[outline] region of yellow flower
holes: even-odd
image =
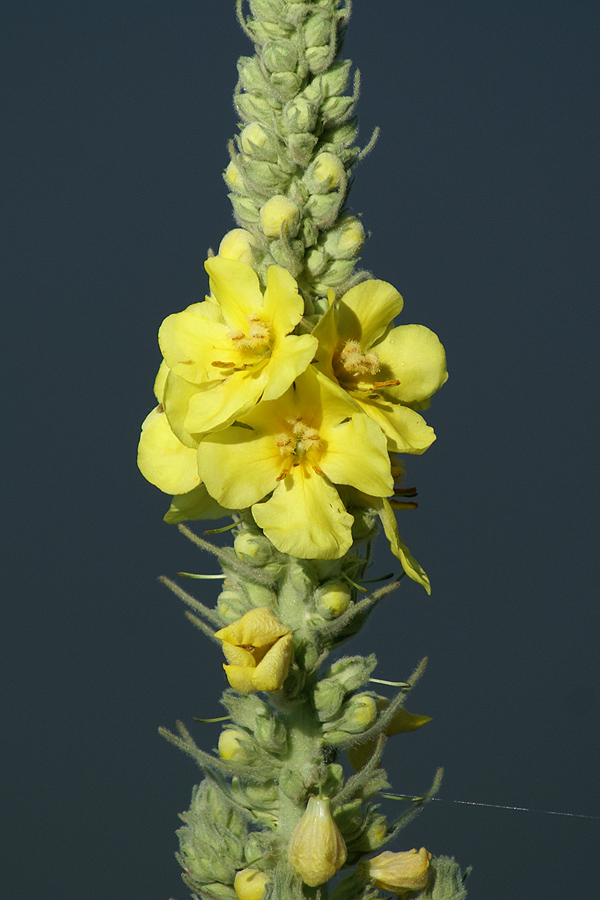
[[[237,872],[234,882],[234,887],[238,900],[261,900],[264,895],[266,886],[269,881],[269,877],[265,873],[255,869],[248,868]]]
[[[205,267],[210,277],[211,297],[165,319],[159,331],[159,344],[169,371],[162,401],[172,430],[186,446],[200,434],[224,427],[251,410],[261,400],[272,400],[282,395],[313,358],[317,343],[313,336],[290,334],[303,316],[303,302],[294,279],[284,268],[271,266],[267,274],[267,286],[263,296],[256,273],[244,262],[219,256],[207,260]]]
[[[295,871],[308,886],[315,887],[324,883],[334,876],[347,859],[346,846],[342,835],[334,821],[330,809],[330,802],[328,798],[311,796],[304,813],[292,834],[288,848],[288,858]]]
[[[355,402],[380,425],[387,437],[389,450],[420,455],[429,447],[436,436],[416,410],[428,408],[430,397],[448,380],[444,349],[436,335],[424,326],[414,324],[393,327],[393,319],[403,308],[403,299],[392,285],[378,280],[367,280],[350,289],[337,303],[330,293],[330,307],[312,332],[320,340],[315,365],[349,392]]]
[[[248,612],[240,619],[215,633],[215,637],[221,640],[227,664],[223,664],[230,686],[241,693],[247,694],[259,691],[274,691],[280,689],[287,676],[292,656],[292,632],[278,620],[268,607],[259,607]]]
[[[387,851],[372,859],[359,864],[377,888],[394,893],[401,898],[406,897],[412,891],[423,889],[427,885],[430,854],[423,846],[418,852],[415,848],[409,851],[395,853]]]
[[[310,366],[281,398],[260,404],[252,413],[239,418],[239,424],[206,436],[198,446],[198,470],[210,494],[222,506],[234,509],[251,507],[255,521],[277,548],[298,558],[340,558],[352,545],[352,516],[347,513],[335,485],[349,484],[379,499],[393,493],[393,484],[384,435],[371,419],[362,413],[333,382]]]

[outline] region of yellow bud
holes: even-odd
[[[365,730],[373,724],[377,717],[377,705],[374,698],[366,694],[354,696],[351,706],[351,714],[357,725],[359,725]]]
[[[423,889],[427,885],[430,854],[423,846],[419,851],[415,849],[397,853],[386,851],[372,859],[366,861],[360,865],[377,888],[394,893],[401,898],[405,897],[412,891]]]
[[[331,191],[335,190],[343,183],[345,176],[345,172],[344,167],[340,159],[331,153],[326,152],[320,154],[315,161],[310,173],[311,182],[322,191]]]
[[[240,137],[241,146],[244,152],[249,155],[253,155],[256,149],[260,149],[265,143],[267,139],[267,135],[263,128],[258,123],[254,122],[245,127],[242,131]]]
[[[311,796],[303,814],[291,837],[288,849],[288,858],[295,871],[308,886],[315,887],[324,883],[334,876],[344,863],[347,857],[346,845],[339,829],[335,823],[331,814],[329,798]]]
[[[258,241],[252,234],[244,229],[236,228],[227,232],[220,243],[218,255],[223,258],[240,261],[248,265],[252,265],[254,261],[254,248],[258,248]]]
[[[269,881],[268,877],[265,873],[255,869],[249,868],[237,872],[234,882],[234,887],[238,900],[261,900],[264,895],[266,886]]]
[[[359,220],[352,216],[345,216],[340,219],[338,223],[328,235],[325,241],[325,248],[336,260],[349,259],[357,254],[363,246],[365,238],[364,228]]]
[[[240,732],[234,729],[227,729],[222,731],[218,741],[218,751],[222,759],[227,760],[235,759],[239,762],[245,755]]]
[[[351,589],[347,583],[340,581],[332,581],[323,585],[316,593],[316,601],[317,607],[322,614],[328,618],[334,618],[342,614],[347,608],[350,602],[351,596]]]
[[[295,236],[298,230],[300,217],[298,208],[294,202],[282,195],[274,195],[261,208],[259,214],[262,229],[266,236],[274,238],[279,237],[282,229],[288,235]]]
[[[237,165],[232,160],[225,169],[224,176],[225,180],[230,187],[235,190],[241,190],[244,184],[242,175]]]

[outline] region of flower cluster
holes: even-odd
[[[175,495],[166,521],[218,517],[230,510],[250,509],[254,520],[279,551],[301,558],[340,559],[354,543],[352,508],[374,510],[380,517],[391,546],[409,576],[428,588],[426,576],[399,538],[389,499],[395,496],[393,453],[421,454],[436,437],[419,412],[447,378],[443,346],[431,330],[419,325],[394,326],[393,319],[402,309],[403,299],[389,283],[372,279],[354,286],[338,301],[330,291],[328,309],[310,333],[302,333],[304,306],[296,281],[283,267],[269,267],[264,292],[255,271],[245,262],[218,256],[205,262],[210,281],[210,296],[165,320],[159,331],[159,343],[164,358],[154,387],[159,404],[143,423],[138,458],[143,475],[162,490]]]

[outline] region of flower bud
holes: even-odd
[[[393,852],[385,851],[378,856],[360,865],[377,888],[394,893],[401,898],[405,897],[412,891],[423,889],[427,885],[430,854],[423,846],[419,851],[415,849],[403,852]]]
[[[252,266],[255,254],[255,249],[258,250],[259,246],[257,239],[251,233],[244,229],[236,228],[227,232],[220,243],[218,255],[226,259],[237,260]]]
[[[315,593],[315,605],[319,613],[328,619],[335,618],[343,613],[347,608],[350,602],[352,594],[352,590],[346,582],[338,581],[330,581],[320,586]]]
[[[228,187],[237,192],[242,192],[244,188],[244,181],[240,170],[232,159],[226,168],[223,176]]]
[[[331,230],[328,234],[324,245],[327,252],[333,257],[338,260],[343,259],[349,259],[357,254],[363,246],[365,238],[364,228],[359,220],[352,216],[344,216],[339,221],[335,228]]]
[[[335,875],[345,862],[347,855],[344,839],[331,814],[329,798],[311,796],[303,814],[291,837],[288,849],[288,858],[293,868],[306,885],[313,887],[323,884]]]
[[[246,754],[243,746],[247,739],[243,733],[235,729],[226,729],[221,732],[218,742],[218,751],[221,758],[228,761],[233,760],[237,762],[241,762],[246,760]]]
[[[288,149],[294,161],[299,165],[303,167],[308,166],[315,146],[318,140],[316,135],[309,133],[301,132],[299,133],[291,133],[287,136],[286,141]]]
[[[237,535],[234,541],[234,550],[239,559],[254,566],[261,567],[273,557],[273,547],[269,540],[262,535],[249,532],[244,532]]]
[[[266,886],[269,881],[269,877],[265,873],[255,869],[249,868],[237,872],[234,882],[234,887],[238,900],[261,900],[264,895]]]
[[[342,162],[335,154],[328,152],[323,152],[318,155],[305,174],[304,179],[312,194],[313,193],[321,194],[336,190],[342,185],[344,185],[346,180],[345,169]]]
[[[263,52],[263,60],[266,67],[271,73],[294,72],[296,68],[298,60],[297,50],[295,44],[289,40],[279,40],[272,42],[266,46]]]
[[[240,145],[242,149],[247,155],[252,156],[265,145],[268,136],[262,127],[256,122],[252,122],[241,131],[239,138]]]
[[[364,732],[376,721],[377,715],[377,707],[376,700],[371,696],[367,694],[359,694],[350,698],[345,706],[342,716],[333,722],[325,723],[324,730],[332,730],[346,732],[352,734],[356,734]]]
[[[282,229],[287,234],[293,236],[297,233],[300,219],[299,209],[294,202],[282,195],[274,195],[262,207],[259,214],[261,226],[266,236],[274,238],[279,237]]]
[[[282,112],[282,117],[287,133],[312,132],[316,124],[318,113],[318,108],[316,104],[302,96],[298,96],[286,104]]]

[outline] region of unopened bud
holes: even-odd
[[[336,732],[346,732],[352,734],[357,734],[366,731],[375,721],[377,717],[377,707],[376,700],[371,696],[367,694],[359,694],[350,698],[345,706],[342,716],[333,722],[325,723],[324,730],[331,730],[335,729]]]
[[[227,232],[220,243],[218,255],[225,258],[242,262],[252,266],[255,256],[254,252],[259,246],[257,239],[248,230],[237,228]]]
[[[315,603],[317,610],[327,619],[335,618],[343,613],[347,608],[351,599],[352,591],[350,587],[347,583],[340,581],[331,581],[321,586],[315,593]]]
[[[300,218],[299,210],[295,203],[282,195],[274,195],[260,209],[259,217],[261,226],[266,236],[274,238],[279,237],[282,230],[288,235],[295,236],[298,230]]]
[[[239,192],[243,191],[244,185],[243,177],[240,170],[234,161],[230,161],[224,173],[224,178],[227,185],[232,189]]]
[[[237,872],[234,882],[234,887],[238,900],[261,900],[264,895],[266,886],[269,881],[269,877],[265,873],[255,869],[249,868]]]
[[[386,851],[374,858],[361,863],[361,867],[367,874],[377,888],[396,894],[400,898],[406,897],[411,891],[424,889],[428,879],[429,862],[431,855],[423,846],[419,851],[415,849],[397,853]]]
[[[326,193],[337,189],[345,183],[346,178],[344,166],[340,159],[334,153],[324,152],[319,154],[305,174],[304,179],[312,193]]]
[[[330,255],[336,259],[348,259],[356,255],[360,250],[364,244],[365,236],[364,228],[359,220],[352,216],[344,216],[339,221],[335,228],[329,232],[325,241],[325,248]]]
[[[261,149],[265,144],[267,140],[267,135],[263,128],[256,122],[252,122],[243,129],[239,137],[240,144],[243,151],[250,156],[254,155],[256,151]]]
[[[233,760],[240,762],[246,759],[246,755],[244,750],[244,746],[246,736],[236,729],[226,729],[221,732],[218,742],[218,751],[221,758],[228,761]]]
[[[288,858],[293,868],[306,884],[313,887],[323,884],[335,875],[345,862],[347,855],[344,839],[331,814],[329,798],[311,796],[304,813],[291,837],[288,849]]]
[[[270,560],[273,554],[273,548],[269,540],[260,534],[254,534],[247,531],[237,535],[234,541],[234,550],[239,559],[249,563],[254,566],[260,567]]]

